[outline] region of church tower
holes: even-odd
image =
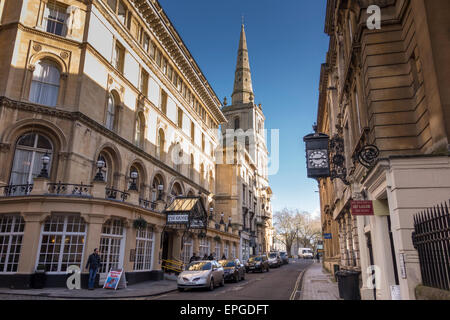
[[[244,131],[245,139],[245,145],[248,153],[257,168],[257,173],[262,179],[261,184],[268,186],[267,168],[268,156],[264,126],[265,118],[262,109],[261,104],[257,105],[254,102],[254,95],[247,42],[244,23],[242,24],[238,49],[234,83],[232,97],[232,104],[227,106],[225,101],[222,110],[229,123],[222,125],[222,134],[225,135],[227,129],[239,130],[240,129]]]
[[[253,254],[259,254],[270,250],[272,246],[272,216],[270,199],[272,195],[268,179],[268,155],[264,125],[265,119],[261,105],[254,104],[254,96],[248,49],[244,25],[242,25],[239,40],[231,105],[227,105],[226,97],[222,111],[229,122],[221,126],[224,145],[220,151],[227,160],[223,163],[216,165],[216,173],[217,181],[215,198],[217,211],[226,214],[235,229],[239,229],[241,238],[239,252],[239,258],[245,261]]]

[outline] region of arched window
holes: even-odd
[[[112,179],[111,174],[111,161],[110,156],[103,152],[98,156],[97,161],[97,162],[100,160],[104,162],[104,165],[102,169],[101,169],[103,176],[104,181],[105,181],[109,186]]]
[[[171,193],[170,193],[172,200],[176,197],[179,196],[181,196],[183,192],[182,193],[182,188],[180,184],[177,182],[175,182],[172,187]]]
[[[137,174],[137,177],[134,182],[135,184],[136,189],[139,190],[140,188],[140,177],[141,173],[135,166],[131,166],[130,168],[128,185],[128,189],[130,189],[132,182],[133,184],[133,179],[132,177],[134,172],[138,173]]]
[[[57,64],[51,61],[47,60],[41,60],[36,64],[31,83],[29,100],[32,102],[44,105],[51,106],[55,106],[57,103],[60,85],[60,72]]]
[[[240,128],[240,121],[239,117],[236,117],[234,120],[234,126],[236,130]]]
[[[161,197],[162,199],[162,195],[164,188],[164,183],[162,178],[158,173],[154,178],[152,184],[152,201],[155,201],[160,199]],[[159,186],[162,186],[162,190],[159,190]]]
[[[110,93],[108,97],[107,109],[106,122],[106,127],[110,130],[114,130],[117,116],[116,118],[116,104],[114,96]]]
[[[160,128],[158,132],[157,145],[157,151],[156,149],[157,157],[159,157],[161,160],[163,157],[165,142],[165,138],[164,131],[161,129]]]
[[[32,184],[34,178],[38,176],[43,167],[42,158],[46,153],[50,157],[50,161],[47,166],[47,172],[51,171],[53,147],[51,141],[46,137],[40,134],[34,133],[29,133],[20,137],[17,142],[14,157],[10,178],[10,184]]]
[[[144,143],[145,122],[145,118],[142,112],[140,112],[137,117],[135,127],[135,133],[134,142],[137,146],[142,147],[143,147]]]

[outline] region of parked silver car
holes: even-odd
[[[214,260],[202,260],[193,262],[187,265],[184,271],[179,274],[177,281],[178,291],[183,291],[188,288],[207,288],[212,291],[217,286],[223,286],[225,281],[224,278],[224,270],[221,264]]]
[[[274,267],[279,267],[282,265],[282,261],[280,256],[278,252],[270,252],[269,255],[269,260],[268,258],[269,265],[271,268]]]

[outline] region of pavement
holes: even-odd
[[[155,296],[165,294],[177,290],[177,285],[176,281],[170,280],[163,280],[159,281],[148,281],[139,283],[115,290],[109,289],[97,288],[93,290],[82,289],[78,290],[74,289],[72,290],[65,288],[23,289],[25,290],[2,288],[0,288],[0,299],[28,299],[32,300],[39,299],[112,299],[124,299],[128,298],[132,299]]]
[[[308,267],[303,276],[303,280],[301,292],[300,296],[300,300],[343,300],[339,298],[338,284],[334,280],[333,276],[327,272],[323,268],[322,263],[313,262],[315,263]]]

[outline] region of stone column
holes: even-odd
[[[38,177],[37,177],[33,179],[33,188],[31,192],[30,191],[30,195],[42,195],[48,193],[48,182],[49,182],[48,178]]]
[[[155,226],[154,229],[154,246],[153,259],[152,270],[161,270],[162,261],[161,260],[162,252],[161,243],[161,239],[163,227],[161,226]]]
[[[102,181],[94,181],[93,180],[92,185],[91,193],[94,198],[105,199],[106,195],[106,182]]]
[[[133,226],[133,220],[129,219],[127,224],[126,231],[126,237],[125,248],[123,266],[124,271],[128,272],[132,272],[134,267],[134,261],[130,261],[130,254],[132,249],[136,249],[136,235],[137,231]]]
[[[19,261],[18,270],[17,269],[18,274],[29,274],[34,272],[36,267],[37,261],[37,256],[40,249],[39,244],[41,229],[42,224],[45,219],[50,213],[45,212],[29,212],[22,214],[25,222],[24,234],[22,239],[22,243]]]
[[[199,240],[197,235],[194,235],[193,238],[193,253],[196,253],[198,257],[199,255],[200,257],[199,248]],[[202,257],[201,257],[199,258],[204,258]]]
[[[100,250],[100,241],[102,229],[103,224],[107,217],[100,213],[82,215],[88,225],[86,238],[85,240],[84,257],[83,261],[84,265],[83,266],[83,271],[90,254],[93,253],[94,249],[97,248]],[[100,256],[104,253],[100,252]]]
[[[172,235],[173,244],[172,247],[172,257],[177,260],[182,260],[181,253],[181,246],[182,234],[179,233],[181,232],[175,231]]]
[[[352,217],[352,234],[353,244],[353,248],[355,255],[355,264],[356,268],[360,269],[361,268],[360,255],[359,243],[358,230],[357,217],[353,216]]]
[[[342,219],[339,219],[339,240],[341,256],[341,266],[343,267],[347,266],[347,262],[346,243],[346,234],[345,230],[346,230],[345,222],[344,218],[340,218]]]
[[[347,240],[348,258],[347,256],[348,266],[353,267],[355,266],[354,259],[353,241],[352,237],[353,229],[352,218],[349,212],[347,212],[346,215],[346,223],[347,231],[346,229]]]

